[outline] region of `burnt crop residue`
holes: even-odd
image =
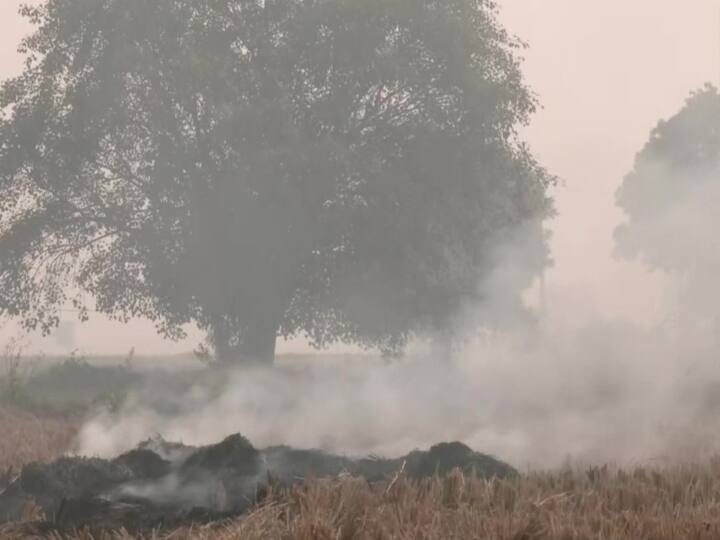
[[[17,478],[0,493],[0,521],[17,521],[31,502],[42,510],[48,529],[75,529],[83,527],[102,529],[122,528],[136,530],[174,526],[191,522],[205,522],[242,514],[261,501],[270,487],[288,487],[302,482],[309,477],[318,478],[348,475],[363,478],[370,482],[380,482],[402,474],[416,480],[446,474],[455,469],[487,478],[517,475],[512,467],[490,456],[476,452],[460,442],[438,444],[426,451],[414,451],[400,458],[390,459],[376,457],[354,458],[330,454],[319,450],[305,450],[279,446],[258,450],[241,434],[235,434],[214,445],[195,447],[168,442],[158,437],[141,443],[138,447],[111,460],[79,457],[66,457],[49,464],[32,464],[25,467]]]

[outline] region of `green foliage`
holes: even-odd
[[[125,365],[111,366],[95,366],[83,358],[72,357],[64,361],[51,365],[49,368],[39,371],[26,382],[25,391],[36,399],[48,404],[59,403],[72,403],[85,405],[98,404],[106,405],[111,409],[117,406],[129,389],[141,382],[141,375],[128,369]]]
[[[127,364],[112,366],[96,366],[74,353],[66,360],[55,362],[46,367],[39,367],[40,362],[23,356],[21,348],[13,341],[7,345],[1,358],[3,370],[0,374],[0,402],[21,409],[48,414],[82,413],[89,407],[103,407],[112,413],[118,411],[122,405],[129,390],[141,383],[142,377],[139,373],[133,372]]]
[[[122,392],[112,391],[99,394],[92,405],[103,407],[109,414],[115,415],[120,412],[127,398],[127,394]]]
[[[318,348],[340,340],[397,353],[413,332],[446,330],[455,312],[480,299],[476,283],[493,269],[492,248],[510,231],[525,226],[533,257],[528,260],[526,282],[547,263],[541,222],[552,212],[546,190],[552,180],[518,139],[516,131],[534,112],[536,103],[523,81],[516,52],[521,45],[498,24],[493,2],[486,0],[249,0],[47,0],[38,7],[23,8],[37,30],[22,44],[28,60],[23,74],[4,83],[0,95],[0,191],[0,314],[20,316],[26,327],[50,331],[59,323],[58,309],[70,301],[86,318],[88,298],[98,310],[117,318],[147,317],[169,338],[181,337],[183,324],[193,321],[208,332],[217,357],[273,357],[276,335],[306,334]]]

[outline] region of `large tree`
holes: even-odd
[[[318,347],[340,340],[397,352],[414,332],[446,332],[459,308],[478,299],[478,281],[493,268],[492,246],[521,227],[532,253],[527,266],[528,281],[547,263],[542,221],[552,211],[546,189],[552,180],[518,139],[517,127],[527,122],[537,105],[522,79],[517,50],[521,45],[498,24],[493,1],[477,0],[47,0],[39,7],[22,9],[37,28],[21,45],[28,59],[22,75],[5,83],[0,93],[0,312],[21,318],[27,327],[49,331],[58,323],[58,309],[71,302],[84,314],[89,306],[116,318],[147,317],[168,337],[179,337],[185,323],[194,322],[207,331],[219,358],[273,359],[276,337],[304,334]]]

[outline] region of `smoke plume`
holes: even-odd
[[[517,264],[529,256],[518,238],[502,246],[496,272],[484,284],[486,301],[463,319],[466,336],[455,359],[440,357],[419,347],[403,359],[389,362],[369,356],[285,358],[276,369],[181,373],[151,382],[130,396],[119,414],[100,413],[86,423],[80,437],[79,450],[86,454],[113,455],[155,434],[189,444],[207,444],[239,431],[259,447],[283,444],[356,455],[370,454],[397,455],[444,440],[460,440],[481,451],[493,454],[519,467],[556,467],[568,462],[633,464],[661,460],[696,459],[720,450],[720,368],[717,364],[717,330],[708,321],[708,300],[717,288],[714,279],[720,264],[720,250],[713,249],[719,217],[717,188],[708,183],[687,191],[671,211],[661,212],[641,232],[644,242],[659,243],[669,256],[696,257],[691,288],[686,273],[668,273],[664,278],[667,293],[655,319],[642,326],[628,319],[604,320],[595,316],[593,306],[576,300],[561,305],[576,306],[577,313],[545,313],[540,302],[527,302],[526,310],[518,310],[501,288],[514,289],[513,276],[525,279]],[[537,296],[537,283],[527,292],[529,297]],[[486,322],[501,314],[491,326]]]

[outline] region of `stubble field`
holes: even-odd
[[[312,479],[294,488],[269,494],[264,502],[243,517],[205,525],[197,525],[175,530],[132,533],[125,531],[52,531],[40,524],[42,516],[29,504],[23,522],[0,525],[0,538],[73,538],[256,539],[308,540],[313,539],[433,539],[466,538],[516,540],[547,539],[720,539],[720,460],[710,460],[702,464],[621,470],[611,468],[567,469],[549,472],[525,472],[515,479],[485,480],[454,472],[447,477],[415,482],[398,473],[383,483],[371,484],[358,478]],[[73,415],[57,416],[26,412],[4,406],[0,410],[0,479],[5,485],[24,463],[51,460],[70,450],[81,419]]]

